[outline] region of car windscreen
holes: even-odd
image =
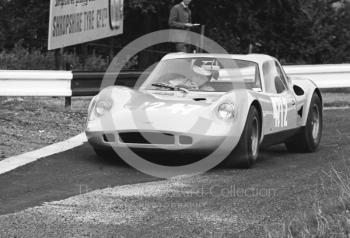
[[[141,88],[149,90],[173,90],[179,88],[185,89],[191,91],[216,92],[227,92],[237,88],[257,89],[261,89],[261,85],[258,64],[251,61],[223,58],[201,57],[194,57],[192,58],[180,58],[164,60],[159,63],[151,73]]]

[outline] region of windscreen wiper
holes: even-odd
[[[175,86],[170,84],[164,83],[153,83],[152,86],[163,88],[165,88],[169,89],[173,91],[181,91],[187,93],[189,93],[189,90],[183,87]]]

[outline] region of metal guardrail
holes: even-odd
[[[66,71],[36,71],[26,70],[22,71],[14,70],[0,70],[0,96],[72,96],[71,86],[71,82],[73,78],[72,72]]]
[[[315,82],[318,87],[322,89],[350,88],[350,64],[326,64],[324,65],[307,65],[287,66],[283,66],[284,69],[287,75],[291,77],[306,78],[310,79]]]
[[[77,96],[94,96],[99,92],[102,80],[105,74],[104,72],[81,72],[59,71],[14,71],[0,70],[0,96],[62,96],[66,97]],[[320,89],[350,88],[350,64],[340,64],[336,65],[310,65],[288,66],[282,66],[290,77],[308,78],[314,81]],[[141,72],[131,72],[122,72],[118,75],[111,75],[116,78],[115,85],[121,85],[130,87],[134,86],[137,79],[141,76]],[[142,73],[144,77],[148,73]]]
[[[141,75],[148,75],[148,73],[137,71],[131,71],[127,72],[122,72],[118,75],[114,73],[96,72],[73,72],[73,79],[71,85],[72,92],[72,96],[93,96],[97,94],[100,90],[101,85],[103,78],[107,75],[112,77],[116,79],[115,84],[121,86],[133,87],[136,83],[137,79],[141,77]]]

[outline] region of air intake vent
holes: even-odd
[[[162,133],[154,132],[129,132],[125,133],[119,133],[119,135],[121,142],[131,144],[158,144],[160,145],[175,144],[175,136],[171,134]]]
[[[115,142],[115,138],[114,134],[103,134],[103,139],[105,142],[109,142],[110,143],[111,142]]]

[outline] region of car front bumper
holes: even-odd
[[[110,132],[95,131],[93,132],[85,131],[86,135],[91,146],[99,150],[108,150],[113,149],[117,152],[125,148],[147,150],[151,151],[155,150],[170,151],[168,152],[177,151],[182,151],[194,153],[210,153],[216,150],[227,151],[231,151],[237,144],[240,138],[236,136],[213,136],[193,134],[182,134],[171,132],[138,132],[134,131]]]

